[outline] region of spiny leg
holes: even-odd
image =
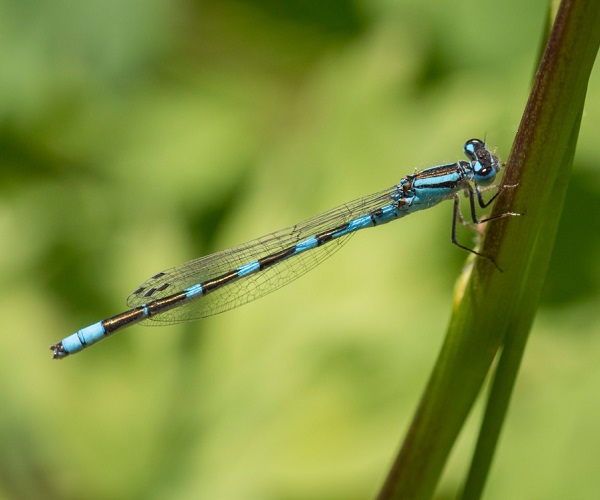
[[[457,220],[461,221],[462,224],[467,224],[462,215],[460,208],[460,200],[458,195],[455,195],[454,198],[453,215],[451,236],[451,240],[454,245],[475,255],[485,258],[489,260],[498,268],[495,262],[489,257],[473,249],[468,247],[461,244],[457,241],[456,234]]]
[[[478,225],[489,220],[492,220],[499,217],[488,218],[481,220],[477,215],[475,203],[475,198],[472,186],[468,184],[464,189],[465,196],[469,198],[470,212],[472,222],[465,220],[460,209],[461,208],[455,209],[455,220],[457,216],[461,224],[472,229],[476,229]],[[478,203],[481,208],[486,208],[494,201],[503,188],[500,188],[487,203],[482,196],[482,190],[476,185],[475,190],[477,197]],[[491,186],[483,190],[493,189],[496,186]],[[459,196],[455,196],[455,206],[457,197]]]
[[[475,255],[486,259],[492,263],[496,269],[503,273],[503,271],[497,264],[493,258],[487,255],[481,253],[458,242],[456,236],[456,230],[457,220],[459,220],[465,225],[472,227],[471,224],[464,220],[460,207],[460,199],[458,195],[454,196],[453,218],[452,225],[451,240],[454,245]],[[474,202],[473,191],[469,188],[471,212],[471,215],[475,224],[480,224],[499,217],[495,217],[491,219],[480,220],[476,217]]]
[[[503,191],[505,187],[503,186],[498,187],[494,185],[495,186],[489,186],[482,189],[476,184],[475,189],[477,195],[478,203],[481,208],[486,208],[493,203],[499,194]],[[490,190],[496,188],[498,189],[491,198],[487,202],[483,199],[482,192]],[[472,197],[472,186],[469,185],[470,192],[469,196]]]
[[[502,269],[495,263],[494,259],[475,250],[458,243],[456,236],[456,223],[458,219],[464,225],[470,227],[481,224],[508,216],[519,216],[523,214],[518,213],[508,212],[484,219],[478,219],[475,204],[475,194],[476,192],[479,204],[483,208],[490,205],[496,198],[503,188],[500,188],[487,203],[482,199],[480,187],[476,185],[475,192],[470,184],[465,189],[469,199],[470,211],[473,224],[465,220],[460,209],[460,199],[457,193],[454,197],[454,204],[453,213],[452,232],[451,237],[452,243],[460,248],[490,261],[502,273]]]
[[[467,184],[466,190],[469,198],[471,217],[474,224],[479,224],[502,218],[509,216],[520,216],[520,213],[508,212],[483,219],[479,219],[477,216],[475,204],[475,194],[471,185]],[[481,189],[476,184],[475,190],[480,208],[487,208],[506,187],[514,187],[516,186],[501,186],[498,190],[486,203],[482,198]],[[460,216],[463,221],[462,216],[462,213]]]

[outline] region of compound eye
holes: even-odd
[[[481,168],[476,168],[474,171],[475,181],[479,184],[483,186],[490,184],[494,180],[496,175],[496,171],[493,167],[489,166],[483,166],[479,163],[477,165]]]
[[[489,176],[492,171],[493,170],[489,167],[485,167],[481,169],[477,173],[477,175],[483,178],[485,178]]]
[[[465,143],[464,148],[465,155],[472,160],[477,160],[477,151],[481,149],[481,148],[485,148],[485,143],[478,139],[474,138],[474,139],[469,140]]]

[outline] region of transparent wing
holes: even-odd
[[[328,231],[392,202],[392,194],[397,191],[395,187],[349,202],[320,215],[295,225],[236,246],[188,262],[157,274],[142,283],[127,299],[127,305],[132,308],[182,291],[194,285],[206,282],[244,265],[293,246],[314,235]],[[246,276],[195,300],[147,319],[140,324],[148,325],[171,324],[203,318],[229,310],[271,293],[307,272],[337,251],[354,233],[350,233],[320,246],[291,257],[261,271]]]

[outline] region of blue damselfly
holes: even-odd
[[[165,325],[203,318],[232,309],[268,294],[302,275],[334,253],[358,230],[383,224],[417,211],[429,208],[447,199],[454,199],[452,231],[452,243],[481,257],[478,252],[460,244],[456,239],[456,221],[465,222],[460,211],[459,193],[464,192],[469,197],[471,221],[476,225],[493,219],[480,220],[476,213],[475,199],[482,208],[489,206],[500,192],[501,188],[486,203],[482,196],[482,188],[490,187],[501,167],[497,157],[488,150],[484,142],[478,139],[471,139],[464,144],[464,151],[468,161],[462,160],[425,169],[406,176],[390,188],[345,204],[298,224],[231,248],[208,255],[156,274],[140,285],[126,300],[130,310],[84,328],[50,347],[56,360],[80,351],[118,331],[137,323],[159,325]],[[509,212],[493,218],[517,214]]]

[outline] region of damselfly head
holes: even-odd
[[[465,143],[464,148],[465,155],[469,158],[475,182],[480,185],[485,186],[490,184],[494,181],[496,174],[500,171],[501,165],[497,157],[488,150],[484,141],[477,139],[471,139]]]

